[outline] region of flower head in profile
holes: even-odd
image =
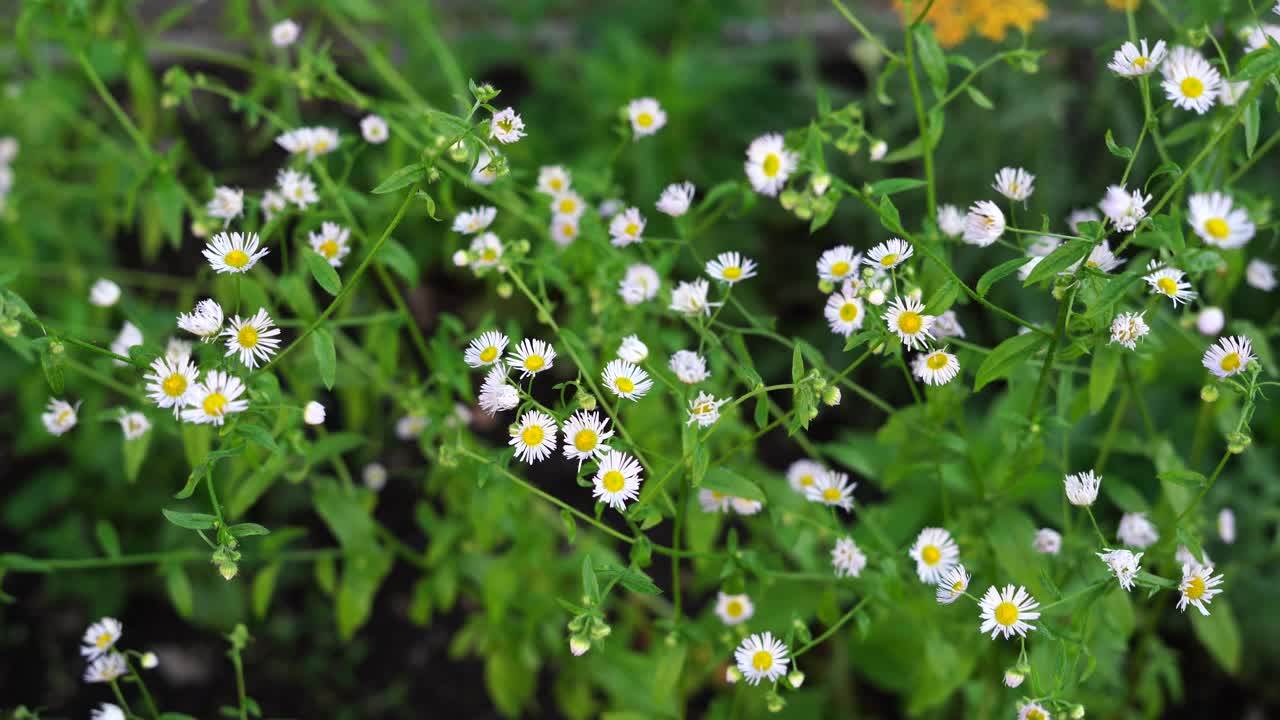
[[[648,347],[640,340],[638,336],[633,334],[624,338],[617,352],[618,357],[628,362],[639,364],[648,358],[649,352]]]
[[[1124,264],[1125,260],[1120,259],[1113,253],[1107,240],[1103,240],[1094,247],[1087,258],[1073,266],[1073,270],[1077,270],[1081,267],[1088,267],[1103,273],[1108,273]]]
[[[711,305],[707,300],[709,285],[708,281],[704,279],[700,279],[690,282],[680,282],[673,291],[670,309],[683,314],[692,316],[709,314]]]
[[[1246,51],[1252,52],[1269,46],[1272,41],[1280,43],[1280,25],[1270,24],[1263,24],[1252,29],[1246,37]]]
[[[127,665],[123,656],[117,652],[110,652],[94,659],[85,671],[83,678],[86,683],[108,683],[116,680],[128,673]]]
[[[540,168],[537,180],[537,190],[546,195],[554,196],[571,189],[571,176],[569,171],[560,165],[544,166]]]
[[[595,411],[578,410],[566,420],[563,427],[563,452],[566,458],[578,461],[580,468],[582,462],[593,458],[598,459],[611,449],[605,442],[614,436],[614,432],[608,429],[608,419]]]
[[[309,242],[314,252],[318,253],[333,267],[341,267],[344,258],[350,253],[349,236],[350,230],[332,222],[324,222],[319,232],[313,231],[309,233]]]
[[[833,283],[841,282],[854,277],[857,269],[863,262],[861,254],[855,252],[851,246],[845,245],[839,245],[824,252],[817,262],[817,273],[820,280]]]
[[[93,660],[106,654],[111,650],[122,635],[122,624],[117,619],[110,617],[105,617],[90,625],[86,630],[82,639],[81,655],[88,660]]]
[[[689,402],[689,408],[688,412],[689,418],[686,424],[696,423],[700,427],[708,427],[714,424],[720,417],[720,407],[729,401],[729,398],[719,399],[705,392],[701,392]]]
[[[1021,586],[1006,585],[1000,592],[994,586],[990,586],[980,601],[982,625],[979,632],[991,634],[991,638],[1001,635],[1006,639],[1016,636],[1025,637],[1028,631],[1037,629],[1026,621],[1038,619],[1041,614],[1035,610],[1040,604]]]
[[[222,232],[214,235],[202,253],[216,273],[244,273],[251,269],[260,259],[268,254],[269,250],[264,247],[259,249],[260,243],[258,235],[254,233]]]
[[[556,352],[550,344],[541,340],[525,338],[512,352],[508,360],[511,367],[520,370],[522,378],[530,377],[550,369],[556,356]]]
[[[625,511],[626,503],[637,499],[641,482],[642,467],[636,459],[625,453],[610,449],[599,462],[598,468],[593,480],[593,497],[620,512]]]
[[[670,369],[683,384],[696,384],[705,380],[709,377],[705,359],[696,352],[688,350],[680,350],[672,355],[669,362]]]
[[[1159,540],[1159,534],[1157,528],[1147,518],[1145,513],[1141,512],[1123,513],[1117,532],[1117,537],[1123,544],[1142,549],[1149,547]]]
[[[1189,207],[1188,220],[1196,234],[1207,244],[1224,249],[1233,249],[1242,247],[1254,237],[1257,227],[1251,222],[1246,209],[1234,207],[1233,198],[1220,192],[1192,194],[1188,201]]]
[[[931,328],[934,321],[934,316],[923,314],[925,305],[918,300],[910,297],[904,298],[899,297],[894,299],[884,317],[888,329],[900,338],[904,346],[914,349],[925,347],[926,341],[933,338]]]
[[[513,108],[508,107],[492,115],[490,126],[490,136],[501,143],[506,144],[514,143],[525,137],[524,123],[520,115],[515,112]]]
[[[123,711],[119,706],[109,703],[101,703],[97,709],[91,710],[90,720],[126,720],[126,716]]]
[[[1111,326],[1111,343],[1119,344],[1131,350],[1135,350],[1137,341],[1149,334],[1149,328],[1144,319],[1145,311],[1137,313],[1119,313],[1113,320]]]
[[[952,604],[967,591],[970,581],[970,576],[962,564],[958,564],[945,572],[938,582],[935,595],[938,603],[943,604]]]
[[[141,437],[147,433],[152,425],[143,413],[135,411],[121,414],[117,419],[120,425],[124,436],[126,440],[133,440]]]
[[[857,482],[850,482],[847,474],[833,471],[827,471],[816,477],[814,484],[806,488],[805,495],[807,500],[829,506],[838,507],[848,512],[852,511],[853,505],[853,492],[857,485]]]
[[[243,189],[220,186],[215,189],[213,198],[207,204],[206,208],[210,217],[224,220],[224,226],[232,220],[242,214],[244,206],[243,201],[244,193]]]
[[[936,338],[940,338],[955,337],[962,338],[966,337],[964,329],[959,322],[955,311],[949,309],[940,315],[935,317],[935,321],[931,329]]]
[[[635,305],[653,299],[662,285],[659,275],[651,266],[644,264],[636,264],[628,267],[623,279],[619,283],[619,294],[627,305]]]
[[[1108,65],[1109,69],[1121,76],[1130,77],[1142,76],[1154,72],[1166,56],[1166,49],[1164,40],[1157,41],[1153,47],[1149,47],[1147,39],[1143,38],[1136,46],[1133,42],[1126,41],[1115,53],[1112,60]]]
[[[1108,567],[1123,589],[1127,591],[1132,589],[1136,576],[1141,569],[1140,562],[1144,553],[1140,552],[1136,554],[1126,549],[1113,550],[1104,548],[1104,552],[1096,554]]]
[[[1198,55],[1181,57],[1176,61],[1169,61],[1164,74],[1166,79],[1161,83],[1168,99],[1177,107],[1203,114],[1213,107],[1218,97],[1221,83],[1221,75],[1208,61]]]
[[[491,365],[499,361],[509,342],[508,336],[498,331],[486,331],[478,337],[473,339],[464,353],[464,361],[469,367],[476,368]]]
[[[626,113],[631,124],[635,139],[655,134],[664,127],[667,121],[667,115],[655,98],[646,97],[630,101],[626,108]]]
[[[862,299],[855,293],[851,287],[846,287],[829,296],[824,309],[824,316],[832,332],[839,335],[848,336],[862,327],[865,315]]]
[[[178,327],[200,337],[206,341],[210,341],[221,333],[224,317],[222,307],[214,299],[206,299],[197,303],[192,312],[179,314],[177,321]]]
[[[732,285],[756,275],[756,262],[736,252],[726,252],[707,262],[705,268],[708,275],[719,281]]]
[[[111,352],[121,356],[128,356],[130,348],[142,345],[144,341],[141,331],[131,322],[125,321],[120,332],[110,346]],[[114,359],[113,364],[117,366],[124,366],[128,364],[122,360]]]
[[[1081,224],[1087,222],[1100,222],[1102,218],[1098,211],[1092,208],[1080,208],[1078,209],[1073,209],[1069,214],[1066,221],[1072,233],[1079,234]]]
[[[461,212],[455,217],[452,227],[453,231],[466,235],[472,235],[486,230],[492,223],[496,217],[497,211],[495,207],[489,206],[475,206]]]
[[[268,361],[278,351],[280,330],[276,327],[265,309],[260,308],[254,315],[242,320],[239,316],[234,317],[222,334],[227,337],[226,344],[226,356],[238,354],[240,361],[250,369],[257,368],[259,361]]]
[[[515,448],[515,458],[531,465],[545,459],[554,453],[557,442],[558,429],[554,418],[540,410],[530,410],[521,416],[517,424],[511,428],[509,445]]]
[[[959,548],[949,532],[942,528],[926,527],[919,534],[909,552],[911,559],[915,560],[918,577],[924,583],[937,585],[950,569],[958,564]]]
[[[927,353],[917,355],[912,364],[912,373],[927,385],[940,386],[950,382],[959,374],[960,366],[957,356],[948,352],[943,348]]]
[[[1020,168],[1004,167],[996,175],[992,188],[1005,197],[1014,201],[1024,201],[1033,194],[1035,177],[1024,169]]]
[[[1222,338],[1206,351],[1202,359],[1202,363],[1211,373],[1220,378],[1227,378],[1241,373],[1245,371],[1254,358],[1251,342],[1248,337],[1242,335]]]
[[[1037,553],[1055,555],[1059,554],[1062,544],[1062,538],[1061,534],[1050,528],[1041,528],[1037,532],[1033,542],[1033,548]]]
[[[1110,185],[1098,207],[1106,218],[1112,223],[1116,230],[1123,232],[1132,231],[1142,219],[1146,217],[1145,205],[1153,198],[1149,195],[1144,195],[1140,189],[1136,189],[1131,192],[1122,185]]]
[[[100,278],[90,287],[90,303],[98,307],[110,307],[116,304],[120,298],[121,292],[119,285],[112,281],[104,278]]]
[[[754,605],[747,594],[738,594],[734,595],[718,592],[715,613],[725,625],[738,625],[751,618],[754,613]]]
[[[1096,501],[1102,477],[1095,475],[1093,469],[1079,473],[1066,475],[1064,482],[1066,494],[1070,503],[1076,506],[1089,507]]]
[[[995,203],[990,201],[980,201],[971,205],[965,219],[965,228],[962,240],[966,243],[982,247],[986,247],[996,242],[1003,233],[1006,227],[1006,222],[1003,213]]]
[[[228,414],[242,412],[249,408],[248,400],[239,398],[247,391],[244,385],[237,377],[218,371],[208,371],[201,382],[195,384],[187,398],[187,408],[182,411],[181,416],[184,421],[199,424],[223,425]]]
[[[1183,280],[1185,273],[1180,269],[1173,267],[1166,267],[1155,269],[1160,263],[1156,260],[1152,260],[1147,268],[1152,271],[1142,279],[1149,285],[1153,294],[1163,295],[1171,300],[1175,308],[1181,303],[1187,303],[1196,296],[1190,283]]]
[[[1184,612],[1188,605],[1194,605],[1202,615],[1209,615],[1208,605],[1214,596],[1223,591],[1219,588],[1223,581],[1223,575],[1213,575],[1214,567],[1210,565],[1194,566],[1190,564],[1184,564],[1182,568],[1182,578],[1178,588],[1180,595],[1177,605],[1178,609]]]
[[[61,399],[50,398],[46,406],[46,412],[41,415],[41,419],[48,432],[56,436],[61,436],[73,428],[78,420],[78,412],[79,402],[74,406]]]
[[[602,380],[612,393],[620,398],[636,401],[643,397],[653,387],[653,381],[648,377],[647,373],[636,365],[625,360],[615,359],[607,364],[602,374]]]
[[[831,558],[833,569],[837,577],[858,577],[867,564],[867,558],[851,537],[846,536],[838,539],[831,553]]]
[[[655,206],[659,211],[672,217],[679,217],[684,215],[688,212],[695,194],[695,187],[692,182],[687,182],[669,184],[662,192]]]
[[[518,389],[508,382],[507,367],[503,362],[497,361],[491,366],[482,385],[477,399],[481,409],[491,416],[500,411],[511,410],[519,404],[520,398]]]
[[[945,204],[938,207],[937,216],[937,223],[940,229],[946,236],[954,238],[959,237],[965,232],[966,226],[965,214],[960,211],[955,205]]]
[[[757,685],[763,680],[773,682],[786,673],[789,662],[789,651],[786,645],[769,632],[752,635],[742,641],[735,651],[735,658],[738,669],[748,684]]]
[[[1246,267],[1246,281],[1252,287],[1264,292],[1270,292],[1277,287],[1276,266],[1260,259],[1254,257]]]
[[[751,184],[756,192],[771,197],[777,196],[798,165],[799,159],[797,155],[786,149],[782,134],[767,134],[755,139],[749,146],[746,152],[745,171]]]

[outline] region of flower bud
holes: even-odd
[[[884,304],[886,300],[885,294],[883,290],[876,288],[869,293],[867,297],[868,301],[873,305],[879,306]]]
[[[141,662],[141,666],[145,669],[153,669],[157,667],[159,663],[158,656],[153,652],[148,651],[142,655]]]
[[[1070,709],[1070,717],[1073,720],[1080,720],[1086,716],[1085,707],[1081,704],[1077,704]]]
[[[796,206],[800,197],[799,193],[791,189],[786,189],[781,194],[779,200],[781,205],[785,210],[790,211]]]
[[[387,472],[385,467],[381,463],[373,462],[365,466],[362,472],[362,479],[366,487],[375,492],[381,491],[385,486],[387,478]]]
[[[828,406],[832,407],[837,406],[841,402],[842,396],[841,390],[835,386],[830,386],[824,389],[822,398],[824,403]]]
[[[594,410],[597,406],[597,401],[595,397],[588,393],[580,393],[578,396],[578,405],[584,410]]]
[[[452,256],[452,260],[455,266],[460,267],[466,267],[469,263],[469,259],[466,251],[462,250],[457,250]]]
[[[1010,688],[1016,688],[1020,686],[1025,679],[1025,675],[1016,669],[1012,668],[1005,671],[1003,678],[1003,681],[1006,686]]]
[[[1225,322],[1225,316],[1223,312],[1219,307],[1211,306],[1203,309],[1196,317],[1196,323],[1197,329],[1202,335],[1211,336],[1215,336],[1223,329]]]
[[[513,294],[513,286],[507,282],[500,282],[496,289],[499,296],[505,299],[510,298]]]
[[[830,281],[826,280],[821,280],[818,286],[819,290],[824,294],[829,294],[833,292],[835,288],[834,284]]]
[[[466,146],[462,141],[458,141],[451,146],[449,150],[450,159],[455,162],[462,163],[468,159],[468,150]]]
[[[887,143],[881,140],[873,143],[869,150],[869,156],[871,160],[877,162],[881,160],[886,156],[888,148]]]
[[[732,685],[738,683],[743,676],[736,666],[730,665],[726,668],[725,677],[725,682]]]
[[[304,422],[309,425],[322,425],[325,420],[325,409],[323,405],[315,401],[309,401],[304,409]]]
[[[913,300],[920,301],[922,298],[922,288],[913,288],[907,295]]]
[[[832,177],[826,173],[816,173],[811,177],[810,186],[814,194],[818,196],[824,195],[830,186]]]
[[[766,707],[770,713],[777,713],[782,711],[786,704],[782,697],[775,692],[770,692],[766,699]]]
[[[218,568],[219,573],[228,581],[232,580],[238,573],[238,567],[236,563],[228,561],[227,562],[219,563]]]
[[[591,644],[589,640],[579,635],[574,635],[570,637],[569,644],[571,652],[574,656],[581,656],[590,650]]]
[[[65,345],[60,341],[55,339],[50,341],[48,347],[50,355],[56,356],[65,353]]]
[[[527,254],[531,250],[531,245],[528,239],[524,238],[521,238],[514,243],[513,244],[513,250],[517,253],[522,254]]]
[[[21,322],[15,318],[6,318],[0,321],[0,332],[9,338],[17,337],[21,330]]]
[[[794,670],[787,677],[788,682],[793,689],[799,689],[803,684],[805,680],[805,673],[798,670]]]
[[[592,629],[590,634],[592,640],[602,640],[611,635],[611,628],[608,624],[598,621]]]
[[[1252,441],[1250,437],[1243,433],[1236,432],[1228,435],[1228,450],[1233,454],[1241,454],[1251,445]]]
[[[1212,403],[1218,400],[1220,395],[1218,388],[1213,385],[1206,385],[1201,388],[1200,396],[1202,400],[1207,403]]]

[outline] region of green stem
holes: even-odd
[[[1196,509],[1212,487],[1224,468],[1232,454],[1229,449],[1223,455],[1205,485],[1197,495],[1193,502],[1181,513],[1177,517],[1176,524],[1180,525],[1185,518]]]
[[[864,597],[827,629],[822,633],[792,653],[792,658],[797,657],[805,653],[819,645],[834,634],[850,620],[854,617],[859,610],[870,600],[870,597]]]
[[[64,571],[94,570],[125,567],[208,561],[210,555],[202,550],[177,550],[165,552],[146,553],[108,557],[60,559],[25,558],[20,561],[5,561],[4,555],[0,555],[0,569],[12,573],[48,574]],[[324,557],[342,556],[344,552],[340,547],[308,550],[287,551],[266,555],[260,558],[264,562],[277,562],[304,561]]]
[[[1092,584],[1060,599],[1042,606],[1038,609],[1042,614],[1048,610],[1060,605],[1073,601],[1077,598],[1097,590],[1110,582],[1110,580],[1104,580]]]
[[[1066,333],[1067,326],[1076,294],[1079,287],[1078,282],[1072,289],[1067,301],[1060,305],[1056,326],[1050,342],[1037,384],[1033,394],[1031,405],[1027,416],[1028,422],[1034,422],[1039,408],[1040,402],[1048,383],[1049,376],[1057,349]]]
[[[111,679],[109,684],[120,706],[124,711],[127,718],[135,716],[130,706],[124,696],[117,679]]]
[[[127,653],[122,655],[130,672],[135,678],[144,702],[148,710],[152,717],[158,719],[160,714],[142,676],[134,666]]]
[[[855,16],[840,0],[832,0],[832,4],[836,9],[857,31],[866,40],[874,46],[889,60],[901,60],[900,56],[893,52]]]
[[[242,659],[239,648],[233,645],[229,653],[235,672],[239,719],[242,720],[247,720],[248,716],[248,710]]]
[[[913,101],[922,151],[922,158],[926,184],[927,213],[930,218],[936,217],[936,186],[933,163],[933,145],[931,141],[916,69],[913,30],[913,26],[909,26],[905,32],[905,63]]]
[[[1103,548],[1110,546],[1111,544],[1106,538],[1105,534],[1101,531],[1090,506],[1085,506],[1085,510],[1098,536]]]

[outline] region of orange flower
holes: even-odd
[[[1029,32],[1035,23],[1047,17],[1048,10],[1043,0],[936,0],[926,18],[932,27],[939,43],[945,47],[954,47],[975,32],[995,41],[1003,41],[1010,27],[1016,27],[1024,32]],[[920,6],[921,0],[909,3],[904,0],[894,0],[905,18],[910,11],[908,5]],[[1139,0],[1108,0],[1108,2],[1136,2]]]
[[[1113,9],[1122,10],[1136,10],[1141,4],[1141,0],[1106,0],[1106,4]]]

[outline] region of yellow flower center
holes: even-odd
[[[228,402],[226,397],[221,393],[214,392],[207,395],[202,404],[203,409],[206,414],[212,416],[221,416],[225,411],[226,406]]]
[[[899,255],[892,253],[884,255],[881,259],[880,264],[884,267],[890,267],[894,265],[897,261]]]
[[[762,164],[762,170],[767,177],[774,177],[779,173],[781,164],[779,156],[774,153],[770,153],[764,160]]]
[[[245,325],[238,332],[237,337],[239,344],[245,348],[253,348],[258,343],[259,335],[256,329],[250,325]]]
[[[582,452],[588,452],[596,447],[598,440],[597,434],[593,430],[584,428],[576,433],[574,440],[574,444],[577,449]]]
[[[561,200],[559,204],[560,212],[563,214],[572,214],[576,209],[576,202],[570,198],[566,198]]]
[[[162,389],[165,394],[171,397],[179,397],[184,393],[187,387],[187,381],[185,377],[175,372],[162,382]]]
[[[935,370],[939,370],[943,368],[948,364],[948,360],[947,356],[941,353],[936,353],[927,357],[926,364],[929,369]]]
[[[1190,580],[1183,594],[1190,599],[1195,600],[1200,598],[1204,595],[1206,588],[1204,580],[1198,576],[1193,576]]]
[[[906,334],[915,334],[922,328],[922,321],[921,317],[918,313],[907,311],[900,315],[898,323],[899,329]]]
[[[1087,266],[1097,269],[1101,269],[1099,265],[1096,261],[1092,260],[1088,260],[1086,263]]]
[[[635,388],[633,381],[625,377],[620,377],[615,380],[615,386],[621,393],[631,393]]]
[[[759,671],[768,671],[772,666],[774,661],[772,654],[764,650],[759,650],[752,656],[752,666]]]
[[[575,227],[570,223],[564,223],[562,226],[562,234],[567,237],[573,237],[575,233]]]
[[[963,580],[958,580],[953,583],[951,587],[954,593],[959,593],[963,591],[965,587],[965,584]]]
[[[529,355],[524,362],[524,367],[531,372],[536,372],[542,369],[545,364],[545,359],[539,355]]]
[[[1009,190],[1010,194],[1017,194],[1020,187],[1018,183],[1012,182],[1009,186]]]
[[[941,560],[941,553],[938,547],[931,545],[926,545],[921,551],[921,559],[929,566],[935,565]]]
[[[544,432],[541,426],[537,425],[531,425],[524,430],[521,435],[522,442],[528,446],[534,447],[540,445],[544,438]]]
[[[1157,286],[1160,291],[1167,295],[1175,295],[1177,292],[1177,285],[1175,281],[1167,277],[1162,277],[1157,280]]]
[[[1205,222],[1204,228],[1207,233],[1214,238],[1220,240],[1226,239],[1229,235],[1230,231],[1228,226],[1224,219],[1220,218],[1212,218]]]
[[[625,226],[624,230],[624,234],[630,236],[634,236],[639,233],[639,228],[638,224],[634,223],[630,223]]]
[[[1027,720],[1046,720],[1046,715],[1041,711],[1037,709],[1032,709],[1027,712],[1026,716]]]
[[[1180,84],[1180,88],[1183,95],[1188,98],[1194,99],[1200,97],[1203,93],[1205,88],[1203,82],[1197,78],[1193,77],[1186,77]]]
[[[241,268],[248,264],[250,258],[243,250],[235,249],[227,253],[224,259],[225,264],[234,268]]]
[[[508,118],[508,119],[499,120],[497,124],[502,131],[507,133],[511,132],[513,124],[512,120]]]
[[[827,488],[823,490],[822,495],[823,500],[827,502],[838,502],[841,498],[841,493],[837,488],[831,487],[833,488]]]
[[[805,475],[799,478],[799,484],[803,487],[808,487],[813,485],[815,481],[812,475]]]
[[[95,640],[96,644],[99,649],[106,649],[112,642],[112,637],[110,633],[104,632]]]
[[[843,261],[833,264],[830,271],[833,276],[838,277],[842,277],[850,271],[850,264]]]
[[[327,150],[329,146],[328,142],[324,140],[321,140],[314,143],[313,148],[314,152],[319,153],[323,153]]]
[[[612,493],[616,493],[622,490],[625,484],[625,479],[621,472],[614,470],[609,470],[603,477],[601,481],[605,489]]]
[[[737,617],[742,615],[744,609],[742,603],[738,600],[730,600],[726,606],[726,614],[732,617]]]
[[[1010,626],[1017,622],[1019,615],[1019,609],[1011,602],[1005,601],[996,606],[994,613],[994,617],[997,623],[1006,626]]]
[[[336,241],[332,240],[327,240],[319,246],[319,252],[325,257],[331,259],[337,255],[339,251],[339,247]]]
[[[846,322],[853,322],[858,316],[858,306],[854,303],[846,303],[840,308],[839,315],[842,320]]]
[[[557,191],[561,190],[563,186],[562,180],[558,178],[552,178],[549,182],[549,186],[552,190]]]
[[[1150,61],[1149,57],[1141,56],[1133,61],[1133,66],[1140,70],[1144,69]]]
[[[62,410],[56,417],[56,422],[59,424],[64,424],[69,421],[73,414],[73,411],[69,410]]]
[[[731,266],[723,269],[722,274],[725,279],[730,280],[734,280],[739,279],[742,275],[742,269],[737,266]]]
[[[496,251],[491,248],[486,248],[481,255],[483,261],[488,262],[492,262],[497,259],[497,255]]]
[[[480,354],[479,359],[485,363],[489,363],[496,359],[498,352],[497,348],[493,346],[486,347]]]
[[[1236,353],[1233,352],[1226,355],[1220,360],[1220,366],[1224,371],[1229,372],[1237,370],[1241,367],[1241,363],[1240,356]]]
[[[654,122],[654,118],[652,114],[647,112],[642,112],[637,115],[636,120],[637,124],[642,127],[647,128],[652,126]]]

